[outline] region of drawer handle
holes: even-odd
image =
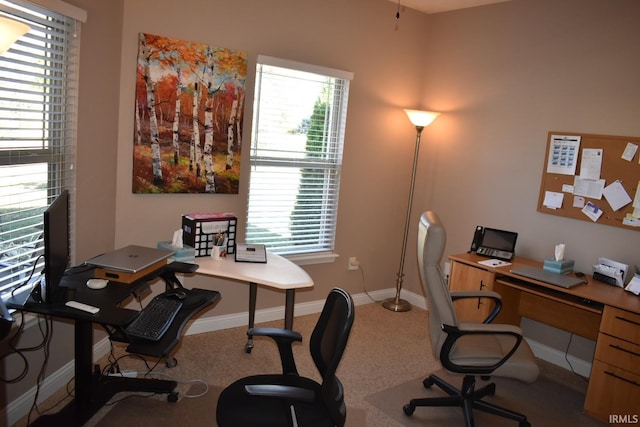
[[[630,354],[634,356],[640,356],[640,353],[635,352],[622,347],[617,345],[610,344],[609,346],[614,349],[617,350]]]
[[[640,383],[637,382],[623,377],[611,372],[605,370],[604,373],[617,379],[619,379],[631,384],[637,387],[640,387]]]
[[[616,319],[633,324],[633,325],[640,326],[640,323],[632,320],[627,319],[623,317],[618,316],[614,316],[616,317]]]
[[[482,299],[483,298],[478,298],[477,303],[477,309],[480,309],[480,306],[483,304]],[[482,291],[485,286],[482,279],[481,281],[480,279],[480,285],[479,290]]]

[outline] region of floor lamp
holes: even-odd
[[[396,289],[396,294],[394,298],[389,298],[382,303],[383,307],[391,311],[400,312],[405,312],[411,309],[410,303],[400,298],[404,273],[403,273],[410,220],[413,198],[415,180],[419,150],[421,134],[425,126],[427,126],[440,114],[435,112],[405,109],[405,113],[408,115],[409,119],[416,128],[417,133],[411,182],[405,224],[399,270],[397,274]]]

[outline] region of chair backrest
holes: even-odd
[[[322,377],[322,397],[329,414],[336,425],[343,426],[346,419],[346,406],[344,402],[344,393],[342,384],[336,376],[336,370],[344,352],[354,319],[354,304],[349,293],[339,288],[333,288],[329,294],[319,318],[310,338],[310,351],[315,364]]]
[[[441,270],[440,264],[446,244],[446,231],[437,214],[431,211],[427,211],[421,215],[418,230],[417,248],[419,271],[428,306],[430,335],[434,354],[437,358],[447,335],[442,329],[443,324],[458,326],[458,322],[453,304],[445,278]]]

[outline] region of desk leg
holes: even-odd
[[[74,328],[75,363],[74,367],[75,379],[75,401],[79,408],[88,407],[94,398],[93,393],[94,386],[93,381],[92,371],[93,331],[91,322],[76,320]]]
[[[292,330],[293,328],[294,306],[295,302],[295,289],[287,289],[286,292],[285,318],[284,323],[284,328],[287,329]]]
[[[93,372],[92,368],[93,362],[93,324],[88,321],[76,320],[74,328],[75,337],[74,342],[75,348],[74,353],[75,361],[74,371],[75,375],[75,398],[57,413],[42,415],[31,424],[32,427],[49,426],[82,426],[118,392],[127,391],[165,393],[171,396],[177,384],[177,381],[141,378],[102,377],[99,371]]]
[[[250,329],[254,327],[257,295],[257,284],[252,282],[249,285],[249,319],[248,328]],[[253,341],[253,336],[248,334],[248,339],[245,348],[245,353],[251,353],[254,346]]]

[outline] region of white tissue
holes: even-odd
[[[180,229],[178,230],[174,231],[171,245],[178,248],[183,248],[183,231],[184,230]]]
[[[564,259],[565,245],[566,244],[557,244],[555,247],[555,261],[561,261]]]

